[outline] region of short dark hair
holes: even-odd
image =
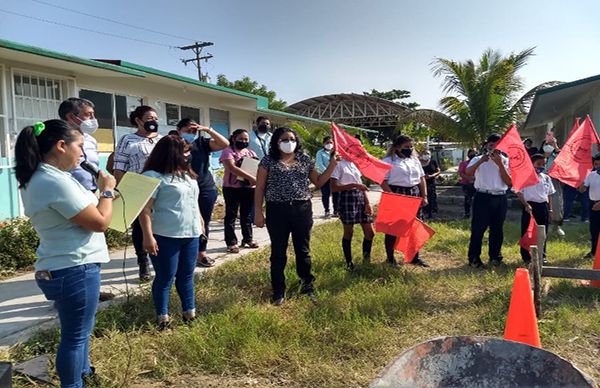
[[[152,170],[164,174],[183,175],[187,172],[194,180],[198,177],[191,168],[184,155],[186,148],[186,142],[179,135],[167,135],[159,140],[148,157],[144,166],[143,171],[147,171]]]
[[[414,140],[410,137],[405,135],[401,135],[397,137],[396,137],[393,143],[393,146],[399,146],[406,143],[411,142]]]
[[[477,151],[474,149],[468,149],[467,151],[467,155],[471,153],[473,153],[477,154]]]
[[[256,125],[259,125],[261,121],[265,120],[269,120],[270,121],[268,117],[264,116],[260,116],[258,117],[257,117],[256,121]]]
[[[545,160],[545,156],[539,153],[538,153],[531,155],[531,162],[534,163],[540,159]]]
[[[600,159],[600,153],[595,154],[592,158],[592,162],[599,161]]]
[[[184,128],[182,127],[186,127],[192,123],[196,123],[194,122],[196,121],[190,118],[182,118],[176,125],[176,126],[178,130]]]
[[[137,123],[136,123],[135,119],[139,119],[141,120],[144,115],[148,112],[151,111],[156,112],[156,110],[150,106],[145,105],[141,105],[141,106],[136,107],[136,109],[130,113],[129,117],[131,125],[134,127],[137,127]]]
[[[486,141],[486,143],[494,142],[498,142],[501,138],[501,136],[500,135],[496,133],[493,133],[489,135]]]
[[[72,113],[73,115],[78,116],[81,110],[84,106],[90,107],[94,109],[95,105],[89,100],[81,98],[72,97],[63,101],[60,105],[58,111],[59,116],[62,120],[66,120],[66,114]]]
[[[325,143],[333,138],[330,136],[325,136],[323,139],[323,143]]]
[[[279,138],[285,133],[292,133],[296,139],[296,148],[294,152],[295,156],[299,156],[304,153],[300,138],[296,131],[291,128],[285,127],[278,127],[273,133],[270,143],[269,150],[269,156],[273,159],[278,161],[281,157],[281,152],[279,148]]]
[[[168,135],[172,135],[179,136],[179,132],[176,130],[170,130],[168,133]]]

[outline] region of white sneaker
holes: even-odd
[[[563,229],[559,226],[557,226],[556,229],[558,235],[562,237],[565,236],[565,233]]]

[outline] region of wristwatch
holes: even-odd
[[[115,198],[114,192],[112,191],[104,191],[100,193],[100,198],[107,198],[111,199]]]

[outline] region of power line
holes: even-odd
[[[128,40],[157,46],[171,48],[180,48],[175,46],[163,44],[146,40],[128,37],[116,34],[94,30],[82,27],[75,26],[63,23],[28,15],[23,14],[3,9],[0,9],[0,12],[4,12],[10,14],[34,20],[56,25],[60,26],[74,29],[98,34]]]
[[[201,69],[201,59],[208,63],[208,59],[212,58],[214,56],[208,52],[206,56],[201,56],[202,48],[211,46],[215,45],[211,42],[196,42],[192,45],[179,48],[184,51],[188,50],[192,50],[196,54],[196,58],[188,59],[181,59],[185,66],[186,64],[193,61],[198,71],[198,77],[199,81],[207,82],[208,74],[202,74]]]
[[[47,2],[42,0],[31,0],[31,1],[48,6],[64,10],[81,15],[98,19],[104,21],[113,23],[140,30],[173,38],[189,41],[194,41],[195,39],[178,35],[170,34],[157,31],[143,27],[130,24],[122,22],[112,19],[91,14],[71,9],[72,8],[65,7]]]

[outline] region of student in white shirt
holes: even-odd
[[[546,158],[541,154],[535,154],[530,157],[539,179],[537,184],[523,188],[516,194],[523,205],[521,220],[521,237],[525,234],[528,228],[530,221],[532,215],[537,224],[545,227],[547,232],[550,219],[553,211],[550,196],[555,194],[555,190],[551,178],[543,172],[545,172]],[[530,251],[521,247],[520,252],[523,260],[527,265],[531,260]],[[546,245],[544,242],[543,255],[543,260],[546,264]]]
[[[428,204],[425,176],[422,166],[418,158],[414,154],[412,139],[407,136],[401,135],[396,138],[383,161],[393,165],[381,186],[384,191],[400,194],[418,197],[422,198],[421,207],[417,215],[418,218],[422,218],[422,208]],[[387,260],[390,265],[395,266],[399,266],[394,257],[394,249],[396,242],[396,236],[390,235],[385,235],[385,245]],[[414,265],[429,267],[427,263],[419,258],[419,253],[417,253],[410,263]]]
[[[495,147],[501,136],[497,134],[493,134],[488,137],[485,146],[486,150],[483,155],[474,157],[469,163],[466,170],[466,175],[475,177],[474,185],[476,192],[473,201],[471,228],[471,234],[468,252],[469,265],[478,268],[484,267],[481,257],[482,241],[485,231],[489,226],[489,252],[490,264],[497,266],[502,263],[501,249],[503,241],[503,226],[507,210],[507,191],[512,182],[509,172],[508,158],[502,155]]]
[[[361,179],[362,175],[356,166],[351,161],[345,160],[341,160],[334,170],[331,176],[331,185],[333,192],[340,192],[339,205],[339,216],[342,222],[344,229],[344,235],[342,241],[342,246],[346,265],[350,271],[354,269],[354,264],[352,260],[351,247],[354,225],[359,223],[363,230],[364,238],[362,244],[363,263],[369,263],[371,254],[372,242],[374,236],[373,221],[373,210],[369,202],[366,192],[369,189],[363,184]]]
[[[591,252],[586,256],[591,257],[595,257],[600,229],[600,152],[593,157],[593,170],[589,173],[580,189],[579,187],[580,192],[585,192],[589,187],[590,209],[590,225],[591,247]]]

